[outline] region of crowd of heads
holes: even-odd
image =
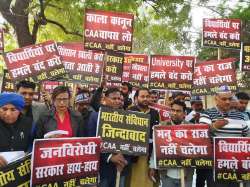
[[[150,90],[147,88],[142,88],[134,89],[132,85],[127,82],[123,82],[120,88],[116,87],[111,87],[104,90],[101,96],[100,100],[100,104],[106,106],[111,107],[115,109],[121,109],[125,107],[125,103],[132,94],[133,92],[133,104],[138,106],[141,109],[145,111],[149,109],[149,106],[155,103],[159,103],[160,99],[166,100],[161,93],[155,90]],[[74,105],[74,109],[82,113],[88,110],[92,98],[93,92],[91,92],[85,88],[79,89],[72,99],[72,94],[69,88],[65,86],[57,86],[53,91],[50,97],[50,101],[52,106],[58,111],[64,111],[71,107],[72,100]],[[168,98],[168,102],[164,102],[171,108],[171,118],[177,121],[183,119],[185,115],[192,110],[198,113],[204,111],[204,99],[200,96],[190,96],[183,92],[179,91],[175,91]],[[217,108],[224,112],[231,110],[237,110],[242,112],[246,110],[250,98],[248,94],[244,92],[239,92],[235,94],[228,90],[228,86],[221,86],[215,96],[215,104]],[[16,86],[16,92],[21,95],[22,95],[25,103],[24,105],[24,109],[30,106],[32,103],[36,87],[35,83],[24,80],[19,82]],[[44,101],[49,100],[45,96]],[[12,110],[5,108],[1,110]],[[190,107],[186,106],[187,102]]]

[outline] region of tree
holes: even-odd
[[[84,9],[89,8],[128,12],[133,13],[136,17],[134,27],[134,44],[133,48],[135,52],[162,53],[170,53],[172,47],[179,49],[183,48],[183,42],[187,43],[190,41],[185,37],[183,35],[183,29],[190,26],[190,5],[187,1],[181,0],[172,1],[170,0],[137,0],[133,1],[129,0],[89,0],[84,1],[80,0],[24,0],[0,0],[0,12],[13,29],[16,36],[18,45],[21,47],[46,40],[53,39],[57,41],[82,41],[83,25],[82,21],[84,14]]]

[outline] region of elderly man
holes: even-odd
[[[219,90],[215,96],[215,100],[216,106],[205,111],[204,114],[201,114],[200,121],[200,123],[210,124],[212,131],[215,136],[228,137],[240,137],[248,135],[249,129],[247,125],[244,121],[244,116],[241,112],[234,110],[230,109],[231,105],[230,104],[233,97],[233,95],[227,86],[220,86]],[[234,182],[228,183],[214,183],[213,181],[212,170],[204,170],[204,177],[206,178],[207,182],[207,186],[220,187],[228,187],[232,186],[233,187],[237,186],[237,183],[232,183]],[[230,122],[231,119],[241,121],[241,124],[237,124],[231,123]],[[199,182],[196,186],[205,186]]]
[[[29,147],[32,143],[31,136],[32,120],[22,115],[21,111],[23,110],[25,104],[24,99],[21,95],[13,93],[4,93],[0,94],[0,152],[17,151],[27,151]],[[2,167],[6,165],[7,164],[6,160],[2,157],[0,157],[0,167]]]

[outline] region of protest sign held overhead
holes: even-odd
[[[16,161],[11,163],[4,167],[0,169],[0,186],[9,187],[15,187],[13,186],[20,187],[29,187],[30,185],[30,177],[31,169],[30,171],[31,165],[31,155],[28,155],[24,157],[19,159]]]
[[[4,50],[4,33],[3,29],[0,28],[0,54],[3,54]]]
[[[4,59],[11,78],[14,81],[23,79],[28,78],[32,78],[36,81],[40,81],[45,80],[56,77],[60,77],[66,73],[62,62],[58,53],[56,43],[53,41],[48,41],[46,42],[21,48],[15,50],[4,54]]]
[[[100,138],[95,137],[93,138],[66,138],[44,139],[35,140],[34,143],[32,158],[31,187],[32,186],[34,187],[46,185],[57,186],[66,186],[70,185],[75,186],[91,184],[97,184],[98,181],[97,178],[99,168],[100,150]]]
[[[242,50],[242,59],[241,57],[242,65],[242,71],[250,71],[250,43],[243,43]]]
[[[195,58],[194,57],[182,56],[170,56],[156,55],[152,55],[151,58],[150,62],[149,83],[149,88],[152,89],[161,89],[182,90],[192,90],[193,70]]]
[[[124,55],[123,53],[119,53],[110,51],[107,51],[106,54],[105,61],[106,59],[105,65],[104,74],[108,82],[112,84],[113,83],[118,83],[118,86],[122,81],[123,69]]]
[[[203,19],[203,46],[214,47],[220,47],[229,48],[240,49],[241,45],[241,20],[239,19]]]
[[[129,82],[130,80],[130,75],[131,63],[131,59],[128,54],[125,54],[124,56],[123,71],[122,78],[122,82]]]
[[[132,50],[133,23],[134,18],[133,14],[117,12],[99,10],[85,9],[84,32],[84,45],[85,49],[89,49],[108,50],[123,52],[131,52]]]
[[[147,55],[139,54],[125,54],[125,56],[127,59],[131,64],[129,75],[129,83],[136,87],[148,87],[148,83],[149,67],[148,57]]]
[[[155,150],[154,148],[155,159],[156,165],[158,169],[164,169],[174,167],[191,167],[208,168],[212,168],[212,147],[211,140],[209,137],[209,126],[204,124],[200,125],[194,124],[196,125],[177,125],[173,126],[165,125],[160,125],[154,126],[154,131],[153,129],[154,137],[153,135]]]
[[[60,81],[44,81],[43,80],[42,85],[43,90],[51,94],[56,87],[60,85],[64,85],[64,82]]]
[[[227,85],[230,91],[237,91],[237,85],[235,69],[235,64],[236,59],[232,58],[227,58],[229,59],[218,60],[206,61],[198,63],[195,65],[193,78],[193,86],[192,95],[207,95],[216,93],[221,85]]]
[[[216,181],[226,181],[230,182],[235,181],[250,181],[250,138],[248,137],[215,137],[214,140],[214,175]]]
[[[90,50],[84,50],[84,47],[82,43],[59,43],[58,46],[58,50],[59,54],[62,58],[62,60],[64,64],[65,69],[68,73],[69,74],[69,78],[76,81],[80,81],[84,83],[92,84],[96,84],[99,85],[101,81],[102,71],[103,69],[104,53],[92,51]]]
[[[119,109],[114,110],[110,108],[102,107],[99,112],[98,123],[98,129],[97,134],[101,137],[103,142],[102,145],[102,152],[108,152],[112,153],[121,152],[122,154],[135,155],[146,155],[148,152],[149,130],[150,126],[150,122],[149,115],[137,112],[127,111]]]

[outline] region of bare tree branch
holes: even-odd
[[[75,32],[69,31],[65,28],[66,27],[61,24],[53,20],[47,19],[46,17],[46,20],[47,22],[55,25],[62,29],[65,34],[69,34],[74,35],[81,37],[82,37],[82,34],[78,33],[80,32]]]

